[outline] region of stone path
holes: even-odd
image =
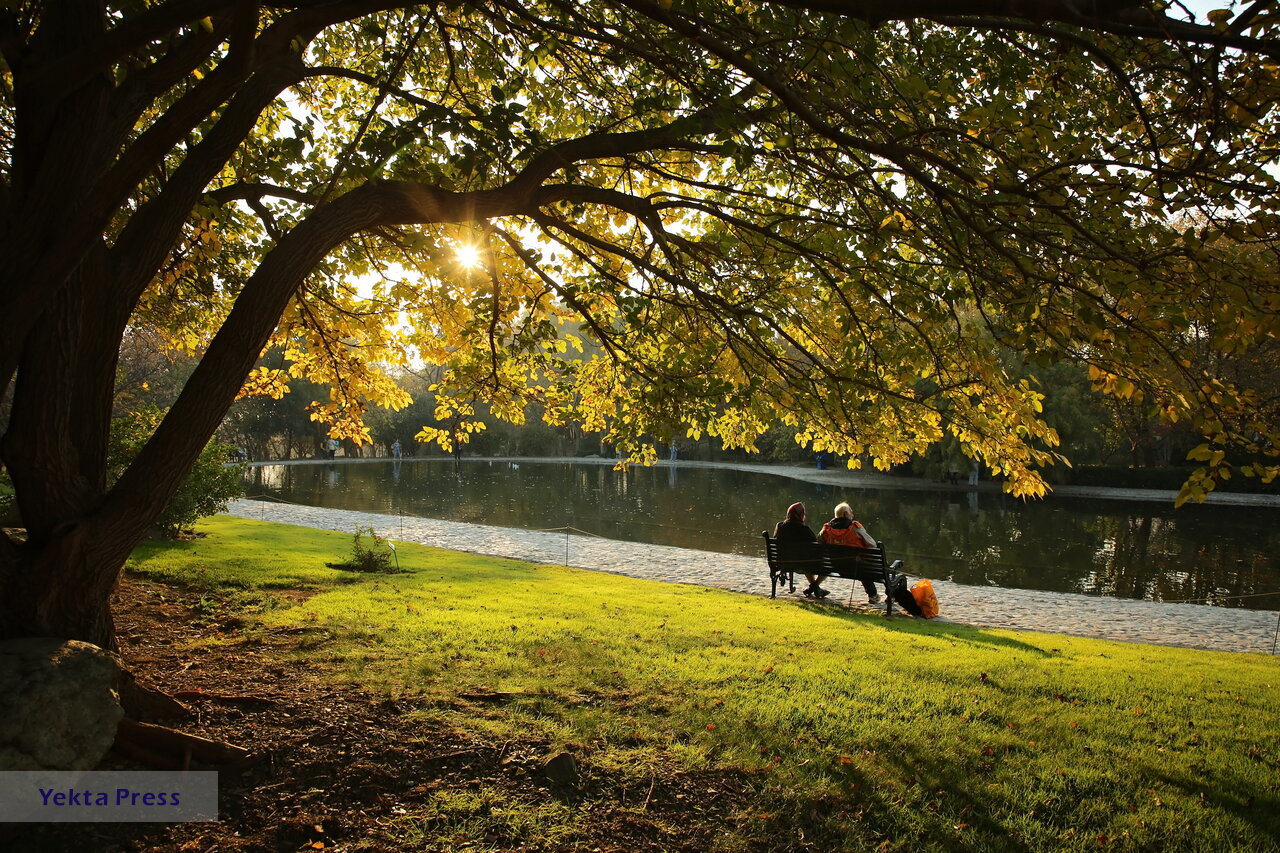
[[[317,508],[261,501],[239,500],[230,505],[230,515],[350,533],[358,526],[369,526],[391,539],[480,554],[595,570],[660,581],[689,583],[760,595],[771,592],[764,559],[631,542],[622,550],[611,540],[562,532],[535,531],[359,511]],[[981,627],[1043,631],[1133,642],[1237,652],[1272,653],[1280,613],[1189,604],[1161,603],[1072,594],[963,585],[934,581],[945,620]],[[838,596],[848,600],[850,582],[831,580],[833,602]],[[854,600],[869,608],[859,594]]]

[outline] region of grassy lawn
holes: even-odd
[[[129,570],[157,580],[231,592],[233,600],[255,603],[255,625],[323,627],[306,653],[323,677],[411,701],[419,712],[503,741],[536,738],[571,750],[586,774],[633,782],[641,792],[659,765],[746,779],[752,796],[717,833],[722,850],[1276,850],[1280,842],[1280,658],[1195,651],[852,614],[837,608],[400,545],[400,575],[357,575],[324,567],[350,555],[348,535],[221,517],[202,524],[206,537],[188,543],[146,543],[136,553]],[[394,820],[425,845],[466,837],[475,849],[552,848],[588,815],[589,802],[545,803],[538,807],[487,803],[484,790],[433,795]],[[300,604],[261,606],[272,588],[311,588],[316,594]],[[694,800],[687,819],[701,819]]]

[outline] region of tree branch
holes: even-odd
[[[292,3],[256,3],[249,0],[167,0],[162,3],[131,15],[109,31],[99,43],[71,56],[30,69],[31,80],[56,99],[79,87],[93,75],[106,71],[139,49],[180,29],[200,27],[203,19],[234,11],[254,17],[259,6],[294,12],[303,27],[353,19],[376,12],[415,4],[382,0],[349,0],[345,3],[326,0],[302,0]]]
[[[963,24],[965,18],[976,17],[1037,22],[1050,21],[1131,38],[1152,39],[1170,43],[1211,45],[1274,57],[1280,56],[1280,45],[1274,40],[1244,36],[1240,33],[1256,17],[1258,4],[1238,14],[1235,24],[1224,29],[1182,21],[1155,11],[1150,0],[763,0],[770,4],[802,10],[832,14],[865,21],[873,25],[888,21],[927,19],[950,24]]]
[[[247,201],[260,200],[266,197],[277,197],[305,204],[315,205],[320,203],[320,198],[310,192],[263,182],[241,181],[208,191],[204,196],[219,205],[239,200]]]

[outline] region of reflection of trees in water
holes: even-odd
[[[1026,588],[1077,590],[1081,565],[1087,566],[1102,537],[1098,532],[1063,513],[1047,510],[1044,504],[1032,505],[1007,500],[1004,496],[983,495],[975,508],[964,494],[934,494],[898,505],[899,517],[894,525],[908,532],[902,539],[910,573],[935,576],[961,583]]]
[[[1096,577],[1096,591],[1108,595],[1166,601],[1174,600],[1227,602],[1228,597],[1277,592],[1276,600],[1260,599],[1256,606],[1273,607],[1280,602],[1280,578],[1273,558],[1259,547],[1262,530],[1250,536],[1225,538],[1205,517],[1189,516],[1173,519],[1147,516],[1131,517],[1118,524],[1112,547],[1098,556]]]
[[[337,487],[326,487],[328,465],[252,468],[253,492],[269,491],[293,502],[534,529],[570,527],[616,539],[753,555],[761,554],[759,531],[772,528],[792,502],[802,500],[809,509],[808,523],[817,532],[836,504],[845,499],[876,538],[887,542],[890,556],[906,560],[908,573],[960,582],[1167,600],[1218,598],[1222,603],[1280,606],[1280,598],[1225,602],[1224,597],[1280,590],[1280,569],[1272,555],[1280,545],[1274,510],[1200,507],[1175,511],[1146,505],[1055,499],[1027,503],[990,493],[844,489],[740,470],[632,466],[625,474],[608,465],[470,461],[456,474],[451,463],[405,462],[396,482],[391,463],[344,464]]]
[[[1152,536],[1153,520],[1151,516],[1110,519],[1111,534],[1096,553],[1094,560],[1094,570],[1088,578],[1083,591],[1129,598],[1149,598],[1157,585],[1154,580],[1160,575],[1151,560],[1149,552]]]

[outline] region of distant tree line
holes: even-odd
[[[1178,489],[1195,465],[1186,459],[1199,440],[1188,424],[1166,424],[1141,401],[1094,394],[1086,366],[1060,362],[1048,365],[1016,364],[1011,353],[1009,370],[1027,377],[1044,395],[1044,418],[1058,432],[1062,454],[1073,461],[1073,467],[1054,466],[1044,474],[1051,483]],[[277,398],[258,396],[242,398],[233,405],[217,434],[217,442],[254,461],[317,458],[329,433],[327,425],[312,419],[309,407],[328,398],[328,386],[295,379],[290,392]],[[612,457],[616,452],[601,436],[574,425],[557,426],[546,423],[538,406],[531,404],[521,425],[494,416],[479,405],[476,417],[486,428],[470,434],[457,451],[465,456]],[[450,455],[433,444],[425,444],[413,438],[424,428],[450,430],[450,420],[436,418],[436,400],[430,389],[437,377],[430,370],[420,373],[401,371],[396,376],[397,384],[412,397],[412,403],[398,411],[374,406],[364,415],[373,442],[361,446],[344,438],[340,457],[389,457],[393,442],[400,441],[404,458]],[[122,356],[117,401],[118,417],[144,406],[165,407],[177,394],[196,361],[181,354],[162,352],[157,340],[140,331],[128,339]],[[814,464],[816,452],[797,441],[797,429],[778,424],[758,439],[756,453],[727,448],[713,435],[675,438],[678,457],[683,460]],[[942,480],[955,473],[964,481],[974,464],[950,436],[891,473]],[[1248,381],[1280,394],[1280,371],[1266,364],[1244,363],[1236,371],[1251,374]],[[1235,478],[1219,486],[1228,490],[1277,491],[1253,479]],[[275,367],[285,364],[281,352],[273,351],[261,363]],[[667,458],[670,443],[657,442],[660,458]],[[831,466],[843,465],[847,459],[831,458]]]

